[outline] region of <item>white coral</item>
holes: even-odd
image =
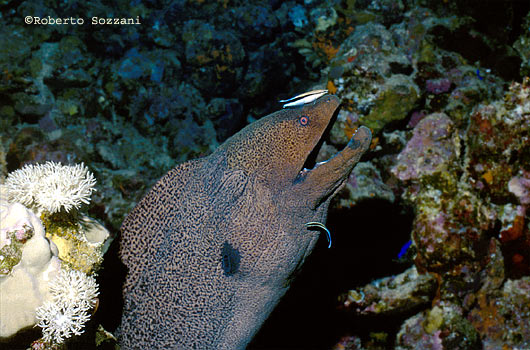
[[[85,309],[65,304],[58,304],[52,301],[48,301],[36,310],[36,316],[39,321],[40,322],[36,325],[42,328],[43,337],[46,342],[58,344],[62,343],[66,339],[74,335],[80,335],[83,331],[84,324],[90,319]]]
[[[46,210],[52,213],[60,211],[62,207],[67,212],[74,208],[79,208],[82,203],[88,204],[95,185],[96,181],[92,173],[81,163],[74,166],[64,165],[50,161],[44,164],[34,165],[28,165],[9,174],[6,180],[5,186],[8,198],[12,202],[19,202],[27,206],[34,207]]]
[[[73,335],[79,335],[83,332],[83,328],[85,324],[90,318],[88,311],[92,309],[96,304],[98,293],[98,286],[94,278],[86,275],[80,271],[72,270],[68,271],[62,270],[58,277],[50,283],[50,289],[52,296],[52,300],[46,302],[36,310],[36,316],[39,321],[37,325],[42,328],[43,336],[44,340],[50,343],[59,344]]]
[[[50,290],[55,301],[62,302],[78,307],[88,309],[92,308],[95,305],[98,294],[98,286],[94,278],[76,270],[67,271],[62,270],[59,276],[50,282]]]

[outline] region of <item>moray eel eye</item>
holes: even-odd
[[[299,122],[302,126],[306,126],[309,122],[309,117],[304,115],[302,115],[301,117],[300,115]]]

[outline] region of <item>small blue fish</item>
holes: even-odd
[[[476,73],[478,78],[481,80],[483,80],[483,78],[480,74],[480,73],[479,69],[476,69]]]
[[[412,241],[410,240],[404,244],[401,249],[399,253],[398,254],[398,259],[400,259],[406,254],[412,243]]]

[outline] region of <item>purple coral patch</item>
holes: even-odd
[[[509,181],[508,185],[509,191],[515,195],[523,205],[530,204],[530,172],[522,171],[523,176],[518,176],[514,177]]]
[[[442,79],[431,79],[426,81],[426,90],[431,93],[435,94],[439,94],[444,93],[450,90],[451,86],[451,82],[449,79],[445,78],[440,78]]]
[[[445,113],[436,113],[428,116],[421,120],[414,129],[414,133],[412,137],[408,142],[405,148],[397,157],[397,164],[392,168],[391,172],[402,181],[416,179],[425,175],[430,175],[440,171],[444,170],[454,156],[454,146],[450,136],[453,123]]]

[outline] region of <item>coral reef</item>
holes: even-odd
[[[529,311],[510,304],[512,283],[526,284],[525,279],[514,282],[506,281],[501,292],[505,276],[518,278],[530,274],[528,237],[529,231],[526,226],[525,181],[530,147],[529,120],[528,115],[530,80],[526,79],[522,84],[513,83],[503,100],[479,106],[471,113],[469,124],[464,133],[460,132],[446,115],[436,114],[426,116],[415,126],[413,135],[396,159],[392,173],[406,184],[403,196],[417,208],[412,235],[417,252],[414,262],[419,270],[438,273],[440,284],[436,304],[433,308],[417,315],[405,322],[397,338],[398,349],[414,348],[475,349],[479,341],[488,349],[510,346],[523,348],[528,346],[527,328],[523,323],[504,320],[508,308],[521,318]],[[491,322],[505,326],[493,328]],[[501,204],[508,200],[511,204]]]
[[[90,316],[87,312],[94,308],[97,301],[98,287],[94,278],[86,275],[84,273],[74,270],[66,271],[62,269],[59,274],[49,285],[50,291],[52,298],[36,309],[37,326],[43,328],[43,337],[44,341],[54,344],[60,344],[73,335],[80,335],[83,331],[85,323],[89,320]]]
[[[416,315],[404,322],[397,336],[396,350],[415,349],[477,349],[481,347],[480,337],[477,331],[467,319],[462,316],[462,311],[459,307],[449,303],[445,303],[433,307],[429,310]]]
[[[25,210],[25,208],[21,205],[16,203],[10,206],[6,201],[2,200],[1,204],[2,218],[5,222],[0,231],[0,253],[2,258],[0,260],[0,272],[3,276],[9,274],[14,266],[19,263],[22,256],[22,247],[27,241],[27,240],[32,238],[34,234],[34,230],[27,217],[16,214]],[[16,217],[20,217],[18,221],[13,223],[10,217]]]
[[[453,134],[453,123],[449,117],[443,113],[427,115],[418,123],[414,129],[413,135],[402,152],[397,156],[397,164],[392,170],[393,174],[402,181],[410,180],[447,172],[452,161],[458,156],[459,148],[458,134]]]
[[[342,141],[357,125],[366,123],[382,134],[373,148],[381,155],[372,161],[382,180],[396,195],[395,202],[409,205],[414,211],[412,234],[413,263],[420,273],[435,276],[436,293],[423,295],[428,299],[421,308],[425,309],[411,317],[403,310],[400,331],[394,334],[385,329],[386,340],[375,342],[370,334],[361,336],[362,346],[353,341],[344,347],[375,349],[379,346],[394,347],[398,349],[474,349],[527,348],[529,340],[525,319],[528,315],[524,298],[525,292],[513,294],[513,285],[519,285],[524,292],[530,274],[528,200],[530,152],[529,79],[511,83],[504,93],[499,75],[509,73],[501,70],[477,69],[466,63],[466,51],[453,52],[441,40],[449,34],[444,30],[461,30],[469,25],[464,17],[431,17],[426,9],[415,8],[404,14],[404,21],[394,25],[394,35],[389,35],[386,28],[370,24],[356,27],[349,38],[355,45],[342,45],[326,74],[339,93],[348,96],[347,105],[350,109],[346,118],[339,116],[337,128],[331,132],[336,141]],[[360,319],[385,309],[395,301],[385,285],[378,280],[341,296],[340,308]],[[392,98],[380,95],[389,80],[403,74],[408,75],[419,96],[404,112],[400,108],[408,104],[406,96],[399,108],[392,106]],[[377,99],[386,105],[385,112],[372,115]],[[402,116],[394,120],[388,118],[388,114]],[[513,313],[517,321],[512,322],[509,313]],[[348,344],[348,338],[336,344]],[[396,290],[407,291],[402,285]]]
[[[406,271],[396,276],[384,278],[373,282],[357,290],[351,290],[347,293],[340,296],[340,301],[344,309],[362,315],[370,315],[400,313],[404,313],[430,303],[433,295],[436,289],[436,279],[434,275],[428,274],[419,274],[414,266]]]
[[[71,268],[90,274],[96,272],[100,267],[103,261],[103,257],[110,243],[110,234],[100,223],[93,219],[83,215],[79,217],[70,217],[66,215],[56,214],[47,215],[43,214],[42,218],[46,231],[46,237],[50,239],[57,247],[59,252],[59,257],[63,263],[67,264]]]
[[[8,263],[2,263],[2,273],[0,277],[0,332],[0,338],[8,338],[24,328],[33,326],[36,322],[35,310],[42,302],[50,297],[49,282],[57,276],[61,267],[57,249],[54,244],[49,242],[45,237],[44,227],[37,216],[30,210],[18,203],[9,204],[3,198],[0,202],[1,214],[0,231],[5,244],[10,232],[20,232],[27,237],[31,231],[31,238],[23,240],[10,249],[6,249],[7,245],[3,247],[0,253],[1,260]]]
[[[93,274],[101,265],[104,253],[109,243],[109,232],[93,219],[78,213],[82,204],[88,204],[95,185],[95,179],[84,165],[66,166],[52,162],[41,165],[28,165],[21,169],[8,174],[5,184],[1,185],[0,212],[0,302],[2,306],[0,316],[0,339],[7,339],[26,328],[36,325],[43,329],[43,345],[55,346],[74,335],[80,335],[86,322],[91,318],[88,312],[95,307],[98,288],[95,279],[86,273]],[[23,206],[20,202],[30,206],[33,210]]]
[[[41,210],[45,210],[50,213],[54,213],[58,212],[62,209],[68,212],[74,208],[77,209],[83,204],[88,204],[90,196],[94,190],[94,186],[96,182],[94,176],[83,164],[72,166],[63,166],[59,163],[52,162],[48,162],[42,165],[35,165],[29,164],[24,167],[9,174],[5,182],[7,199],[12,202],[18,202],[29,207],[35,207]]]
[[[380,172],[372,163],[366,162],[361,162],[355,167],[339,197],[335,201],[335,206],[341,208],[346,208],[351,207],[358,203],[362,203],[363,200],[378,199],[390,202],[394,202],[395,198],[394,194],[390,188],[382,180]]]
[[[425,108],[433,112],[441,111],[460,116],[470,111],[474,104],[484,98],[500,97],[502,91],[500,79],[492,75],[487,76],[487,81],[477,79],[476,69],[466,63],[464,59],[456,53],[441,49],[436,44],[436,34],[440,29],[454,31],[467,25],[466,19],[453,16],[439,18],[431,15],[428,9],[417,7],[403,14],[403,22],[393,23],[389,30],[382,25],[372,22],[356,26],[349,36],[342,44],[336,55],[331,61],[329,67],[323,70],[330,86],[345,99],[347,108],[355,115],[356,125],[365,124],[377,132],[388,125],[392,126],[416,112],[419,104],[423,104]]]

